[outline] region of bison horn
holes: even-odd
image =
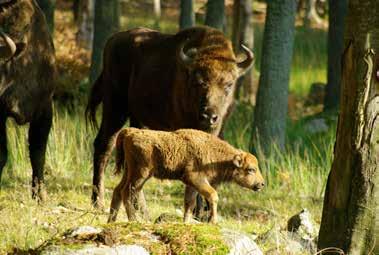
[[[8,59],[12,57],[15,54],[16,50],[16,46],[12,39],[6,35],[6,34],[1,31],[0,30],[0,35],[4,41],[6,45],[7,46],[0,46],[0,58],[2,57]]]
[[[241,62],[238,62],[237,65],[241,71],[241,73],[243,73],[250,68],[253,63],[254,59],[254,55],[252,51],[247,47],[245,45],[241,45],[241,46],[243,50],[246,55],[246,59]]]
[[[187,44],[188,41],[185,41],[180,45],[179,50],[179,58],[182,63],[186,66],[192,65],[195,54],[196,56],[197,50],[194,48],[192,48],[187,51],[187,53],[184,52],[184,49]]]

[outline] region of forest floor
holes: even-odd
[[[63,6],[56,11],[56,28],[54,38],[60,74],[55,106],[53,127],[50,135],[46,159],[46,184],[49,199],[41,205],[32,200],[30,196],[31,166],[28,158],[27,141],[27,126],[19,127],[12,120],[8,120],[8,146],[10,150],[9,161],[3,174],[0,193],[0,254],[11,250],[16,247],[26,250],[37,247],[44,242],[69,228],[81,225],[98,225],[106,223],[107,213],[93,210],[90,199],[92,178],[92,142],[97,131],[86,127],[84,119],[84,106],[89,86],[86,77],[89,67],[90,53],[75,44],[75,27],[70,10]],[[326,31],[321,29],[308,29],[298,26],[296,32],[294,55],[291,73],[289,107],[289,116],[287,128],[287,144],[285,152],[278,152],[274,156],[261,160],[261,168],[268,186],[261,192],[256,193],[243,189],[233,184],[219,187],[219,212],[222,219],[219,226],[242,231],[258,236],[257,243],[265,251],[275,251],[279,254],[286,254],[281,243],[271,244],[259,238],[272,229],[286,229],[288,218],[305,208],[309,210],[316,224],[320,224],[324,188],[331,165],[335,135],[336,119],[327,117],[328,130],[321,133],[312,134],[305,127],[307,122],[322,110],[322,98],[308,107],[305,103],[311,84],[315,82],[326,82]],[[152,219],[156,218],[163,213],[176,213],[183,208],[183,184],[179,182],[151,180],[144,187],[145,194]],[[238,102],[237,107],[227,124],[225,139],[239,148],[248,150],[252,131],[253,107],[243,102]],[[122,29],[138,26],[154,27],[154,20],[142,8],[124,8],[123,12]],[[112,159],[106,172],[105,191],[106,205],[109,205],[113,189],[118,182],[120,177],[113,175],[114,163]],[[259,73],[263,27],[263,22],[255,22],[255,43],[256,67]],[[166,17],[164,9],[160,26],[163,31],[173,32],[177,30],[177,14],[169,8],[172,13]],[[118,220],[123,221],[126,217],[123,211]]]

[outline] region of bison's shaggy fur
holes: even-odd
[[[264,180],[259,170],[257,158],[249,153],[237,149],[213,135],[198,130],[182,129],[174,132],[156,131],[131,128],[126,128],[119,133],[116,143],[116,172],[120,172],[123,166],[125,170],[121,181],[114,191],[111,205],[109,221],[115,222],[122,198],[130,221],[136,218],[132,201],[136,201],[136,196],[148,179],[153,176],[160,179],[169,179],[180,180],[186,184],[185,197],[185,210],[184,221],[188,222],[191,218],[195,204],[196,190],[210,202],[211,213],[210,222],[217,222],[217,206],[218,196],[215,189],[220,183],[233,181],[244,187],[255,190],[261,189],[264,185]]]
[[[103,60],[103,70],[93,86],[87,108],[87,118],[96,124],[96,108],[103,103],[102,123],[94,144],[94,173],[93,182],[94,186],[93,201],[98,206],[103,206],[103,179],[104,171],[115,136],[128,118],[132,127],[146,127],[158,130],[174,130],[182,128],[190,128],[203,130],[218,135],[232,103],[236,80],[251,66],[253,59],[252,53],[245,48],[246,60],[237,62],[231,43],[220,31],[207,27],[193,27],[172,35],[144,28],[138,28],[114,34],[108,41],[104,49]]]
[[[54,88],[55,70],[55,56],[53,42],[48,30],[44,15],[34,0],[11,0],[0,4],[0,119],[0,177],[7,160],[6,121],[7,117],[13,117],[18,124],[30,123],[29,132],[29,146],[31,163],[33,171],[32,182],[34,198],[38,193],[40,198],[44,198],[43,185],[43,173],[46,145],[52,119],[52,97]]]

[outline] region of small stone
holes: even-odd
[[[93,227],[91,226],[81,226],[68,231],[65,235],[66,237],[77,238],[81,238],[89,236],[96,235],[102,232],[102,229]]]
[[[325,119],[320,118],[318,119],[313,119],[309,121],[305,124],[305,130],[309,132],[310,134],[314,134],[323,133],[327,132],[329,128],[327,124]]]
[[[224,240],[226,244],[229,248],[230,250],[229,255],[242,255],[246,254],[253,255],[263,255],[263,253],[256,243],[255,243],[249,235],[236,231],[228,229],[222,229],[222,233]]]

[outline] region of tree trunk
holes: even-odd
[[[225,0],[208,0],[207,4],[205,21],[205,25],[210,26],[216,28],[220,30],[223,30],[225,21]]]
[[[154,0],[154,9],[155,21],[155,25],[154,25],[156,29],[160,29],[160,25],[161,11],[161,4],[160,0]]]
[[[334,159],[328,179],[325,195],[321,226],[319,236],[318,248],[335,247],[343,249],[345,253],[350,255],[361,254],[373,254],[376,221],[378,202],[375,198],[379,185],[379,81],[378,77],[379,61],[379,14],[379,5],[377,0],[349,0],[348,13],[345,34],[345,51],[343,56],[342,77],[341,106],[334,153]],[[375,240],[378,242],[378,235]]]
[[[194,26],[195,22],[195,16],[194,9],[193,0],[181,0],[180,3],[180,21],[179,19],[180,30],[182,30],[182,29]]]
[[[327,80],[326,93],[324,101],[324,111],[330,110],[337,109],[339,105],[340,88],[341,76],[341,58],[343,51],[343,44],[344,22],[347,10],[347,0],[329,0],[329,20],[328,43],[328,63]]]
[[[279,149],[283,149],[285,144],[285,136],[288,102],[288,91],[290,70],[292,59],[295,26],[296,1],[292,0],[272,0],[268,1],[267,12],[263,42],[261,65],[261,72],[257,97],[253,127],[253,145],[255,150],[259,149],[264,153],[268,153],[273,145],[277,145]]]
[[[118,0],[96,0],[95,3],[94,38],[93,41],[91,63],[90,78],[90,82],[93,83],[96,79],[101,70],[102,56],[103,49],[108,38],[112,34],[119,29],[119,25]]]
[[[87,49],[91,50],[92,45],[93,41],[94,21],[94,1],[96,0],[80,0],[79,2],[78,0],[77,12],[76,23],[78,27],[78,31],[76,35],[76,40],[78,44]]]
[[[53,34],[54,30],[54,16],[56,0],[37,0],[38,4],[44,13],[45,15],[49,30],[50,34]]]
[[[252,6],[252,0],[235,0],[233,7],[233,26],[232,37],[234,48],[236,52],[240,52],[241,48],[241,43],[251,49],[253,49],[254,45],[253,13]],[[251,104],[255,103],[256,88],[253,75],[254,69],[252,68],[243,76],[239,80],[237,84],[236,97]]]

